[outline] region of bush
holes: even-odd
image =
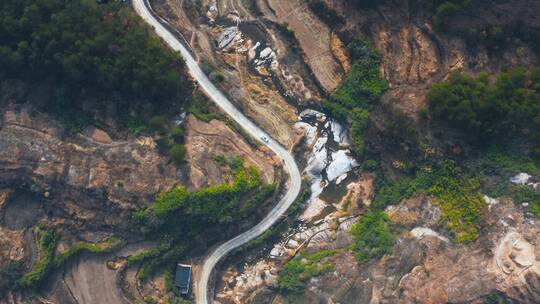
[[[427,95],[434,122],[442,122],[463,132],[469,141],[477,143],[483,143],[493,141],[500,141],[501,137],[507,138],[524,137],[531,141],[534,145],[540,145],[540,93],[536,90],[533,74],[521,68],[517,68],[510,71],[498,74],[495,84],[489,84],[487,73],[481,73],[477,79],[458,73],[453,73],[449,79],[432,87]]]
[[[452,162],[445,162],[433,169],[433,172],[418,171],[413,178],[406,177],[392,183],[384,183],[377,193],[371,207],[377,210],[383,210],[388,204],[397,204],[404,198],[408,198],[418,194],[425,194],[433,196],[432,202],[440,207],[441,211],[441,221],[446,224],[455,241],[462,243],[477,239],[479,227],[486,203],[478,191],[481,185],[479,179],[467,176]]]
[[[39,285],[49,272],[53,266],[55,251],[58,244],[58,236],[54,230],[43,230],[37,227],[36,236],[38,239],[38,259],[31,271],[25,274],[17,280],[17,285],[22,288],[37,288]]]
[[[189,112],[193,115],[199,120],[206,122],[209,122],[214,119],[219,120],[224,120],[226,119],[222,114],[213,112],[208,112],[207,106],[204,103],[202,98],[197,98],[191,105],[189,109]]]
[[[105,252],[117,246],[121,241],[115,238],[112,238],[100,243],[94,243],[80,242],[75,244],[57,256],[55,256],[56,247],[58,246],[59,237],[55,230],[43,230],[37,227],[36,235],[38,239],[38,260],[30,272],[27,273],[17,280],[17,285],[22,288],[38,288],[48,274],[54,269],[62,266],[69,260],[75,256],[84,252],[100,253]]]
[[[184,131],[183,129],[179,127],[176,127],[172,129],[171,133],[171,137],[174,143],[177,144],[182,144],[184,141]]]
[[[97,253],[101,253],[106,252],[118,246],[122,242],[118,239],[112,238],[102,242],[96,243],[80,242],[76,243],[54,258],[54,267],[60,267],[66,263],[70,259],[84,252]]]
[[[167,131],[168,127],[166,119],[162,116],[153,116],[149,121],[149,125],[152,130],[161,134],[165,134]]]
[[[379,0],[348,0],[346,1],[358,7],[367,9],[371,9],[376,7],[381,3],[385,1]]]
[[[333,255],[339,252],[339,250],[326,250],[309,255],[300,254],[285,264],[279,275],[278,284],[281,290],[282,291],[287,293],[296,294],[303,292],[306,286],[306,282],[313,277],[326,273],[334,269],[334,265],[331,263],[320,263],[322,259]]]
[[[184,145],[180,144],[175,144],[171,147],[170,152],[171,158],[176,165],[180,165],[185,161],[186,149]]]
[[[369,172],[374,172],[378,170],[379,166],[379,165],[378,161],[371,159],[367,159],[369,160],[365,160],[362,165],[362,169]]]
[[[391,232],[391,222],[387,215],[383,212],[369,211],[360,218],[358,222],[351,227],[351,232],[354,238],[353,250],[356,254],[357,259],[361,262],[366,262],[374,258],[380,257],[391,252],[394,242],[394,237]]]
[[[308,3],[309,8],[324,22],[330,26],[335,27],[344,24],[345,22],[344,18],[340,16],[337,12],[332,9],[322,0],[309,0]]]

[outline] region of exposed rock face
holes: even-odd
[[[304,249],[308,253],[314,253],[323,250],[330,249],[345,248],[351,241],[349,230],[351,226],[357,219],[358,215],[371,200],[373,193],[372,177],[365,177],[349,184],[347,195],[347,207],[343,201],[335,205],[333,211],[314,223],[304,223],[283,235],[283,238],[265,253],[265,257],[254,262],[244,265],[243,269],[238,269],[231,267],[224,273],[222,287],[216,294],[216,300],[220,303],[269,303],[260,301],[260,293],[271,299],[275,297],[270,290],[277,287],[277,278],[282,265]],[[330,292],[348,285],[356,279],[359,267],[354,257],[345,250],[343,253],[327,258],[324,262],[331,262],[336,264],[336,270],[331,278],[321,281],[313,278],[311,289],[322,288]],[[313,294],[305,297],[310,300],[317,301],[317,296]],[[310,301],[301,303],[315,303]]]
[[[139,207],[149,202],[157,192],[171,187],[180,180],[175,168],[168,164],[168,160],[158,154],[151,139],[135,139],[106,143],[81,134],[76,142],[67,142],[62,140],[63,130],[45,117],[31,117],[28,112],[7,111],[4,115],[0,135],[0,182],[2,187],[11,188],[25,188],[36,195],[42,207],[57,220],[65,221],[64,225],[74,225],[78,227],[89,226],[95,229],[125,224],[126,218],[131,213],[125,211]],[[11,207],[8,201],[7,210]]]
[[[394,249],[394,253],[373,265],[362,265],[354,282],[344,286],[346,288],[327,289],[335,279],[332,274],[319,278],[322,283],[310,284],[310,288],[321,286],[315,289],[321,298],[341,303],[469,303],[498,291],[521,303],[537,303],[540,299],[540,294],[536,289],[540,276],[538,256],[539,252],[538,220],[528,218],[508,200],[504,200],[491,207],[487,219],[488,232],[471,245],[460,245],[452,244],[443,236],[429,228],[415,228],[411,230],[412,239],[404,234]],[[401,222],[394,216],[398,223],[410,228],[420,224],[429,226],[434,224],[429,217],[411,222],[410,217],[403,217]],[[412,204],[405,202],[412,213],[427,207],[422,204]],[[346,268],[338,276],[350,276],[352,272]],[[336,259],[336,265],[340,265],[345,258]],[[355,299],[364,299],[359,302]],[[352,265],[357,263],[353,260]]]
[[[7,263],[11,261],[12,262],[17,262],[22,260],[26,255],[24,244],[24,234],[20,231],[14,231],[4,227],[0,227],[0,257],[3,257],[0,260],[0,269]]]
[[[189,180],[195,188],[208,185],[215,185],[220,184],[228,179],[231,175],[230,169],[222,167],[211,158],[218,156],[223,156],[226,158],[233,156],[241,157],[247,164],[253,164],[258,168],[265,183],[270,183],[274,182],[276,171],[274,167],[280,164],[278,160],[274,159],[272,154],[262,146],[255,148],[249,145],[239,134],[234,133],[223,121],[213,120],[208,123],[196,120],[193,116],[189,116],[186,123],[188,130],[186,140],[187,154],[187,158],[190,165],[189,176]]]
[[[218,184],[232,180],[232,171],[226,166],[219,166],[211,155],[236,156],[257,167],[264,182],[276,182],[276,171],[274,166],[279,165],[263,147],[256,149],[249,145],[244,138],[232,131],[223,121],[203,123],[190,116],[186,123],[187,166],[178,169],[167,156],[159,153],[153,137],[128,138],[124,140],[114,140],[103,130],[92,128],[78,135],[66,136],[63,127],[50,118],[29,110],[12,108],[0,116],[0,271],[8,262],[22,262],[28,269],[36,259],[36,248],[29,229],[42,221],[62,232],[59,248],[64,249],[75,241],[100,241],[114,234],[129,241],[139,236],[130,234],[128,226],[132,211],[152,203],[157,193],[190,179],[192,188]],[[117,273],[110,270],[105,265],[106,259],[94,259],[85,256],[72,265],[63,277],[55,275],[51,280],[54,284],[49,298],[53,301],[71,303],[73,295],[77,300],[93,298],[92,293],[106,285],[110,286],[102,294],[103,303],[117,303],[122,294],[114,284]],[[23,299],[8,302],[27,303]]]
[[[334,271],[308,281],[306,293],[296,298],[302,303],[482,303],[485,297],[495,292],[502,293],[518,303],[539,303],[540,293],[536,287],[540,281],[540,221],[524,213],[508,199],[491,200],[485,215],[484,232],[474,243],[462,245],[456,244],[449,240],[439,222],[439,209],[431,204],[429,198],[421,196],[401,201],[399,205],[386,209],[390,216],[404,231],[399,237],[392,253],[371,264],[359,264],[351,251],[344,250],[323,260],[335,264]],[[267,298],[285,300],[268,291],[268,287],[275,287],[274,275],[278,274],[283,262],[303,248],[309,253],[327,249],[344,248],[353,241],[348,230],[357,218],[333,213],[311,227],[301,227],[273,247],[268,258],[246,266],[240,273],[231,268],[226,276],[228,285],[216,296],[220,303],[258,303],[255,296],[263,291]],[[357,187],[350,187],[348,197],[352,196]],[[266,280],[265,273],[269,273],[272,280]],[[361,195],[363,201],[370,197]]]
[[[267,18],[287,25],[294,33],[305,55],[305,61],[310,67],[314,75],[322,88],[328,92],[334,91],[341,81],[344,75],[344,69],[348,69],[348,59],[343,54],[342,45],[338,37],[332,36],[330,29],[313,14],[307,7],[305,2],[297,0],[269,0],[267,1],[259,1],[258,5]],[[336,50],[340,60],[335,59],[333,51]]]
[[[508,41],[509,46],[495,56],[479,45],[475,50],[469,49],[462,38],[436,31],[429,20],[430,14],[423,5],[423,1],[407,1],[391,2],[379,6],[374,10],[364,10],[352,7],[347,1],[337,0],[325,0],[329,5],[345,18],[346,24],[340,31],[347,37],[356,32],[370,35],[381,55],[381,71],[389,83],[390,89],[382,100],[390,103],[403,112],[412,116],[425,107],[427,91],[431,85],[444,79],[453,71],[460,70],[474,74],[484,70],[494,72],[500,71],[506,66],[530,66],[537,58],[530,46],[518,41]],[[491,3],[480,13],[456,20],[450,27],[454,29],[461,28],[464,32],[471,27],[486,24],[513,24],[519,22],[538,27],[537,18],[530,15],[531,10],[538,7],[538,1],[507,1],[508,3],[497,4]]]

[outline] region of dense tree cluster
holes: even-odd
[[[434,86],[429,92],[428,97],[430,109],[434,120],[444,122],[453,127],[462,130],[472,142],[486,142],[498,140],[504,137],[511,138],[522,136],[530,140],[534,146],[540,146],[540,68],[529,71],[523,68],[517,68],[510,71],[498,74],[494,83],[490,82],[488,74],[482,72],[477,79],[460,73],[453,73],[449,79]]]
[[[367,127],[369,113],[371,109],[388,87],[387,83],[380,74],[379,69],[379,65],[380,59],[378,53],[369,40],[364,37],[356,37],[349,45],[349,52],[354,63],[341,84],[328,100],[323,100],[323,105],[335,118],[348,121],[350,126],[350,133],[354,151],[359,155],[363,153],[365,145],[364,140],[364,133]]]
[[[79,107],[78,103],[87,96],[94,96],[114,102],[120,111],[134,110],[142,108],[154,110],[166,104],[171,106],[179,103],[189,84],[183,72],[183,64],[179,54],[170,51],[158,38],[151,35],[151,29],[143,23],[130,7],[114,2],[99,4],[93,0],[3,0],[0,4],[0,78],[19,78],[30,82],[54,81],[60,89],[50,106],[71,107]]]

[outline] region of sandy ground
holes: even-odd
[[[86,254],[83,254],[74,261],[66,270],[64,277],[64,282],[74,298],[79,304],[128,303],[123,297],[119,288],[117,287],[116,280],[118,272],[107,268],[106,261],[112,257],[111,255],[102,255],[98,256]]]

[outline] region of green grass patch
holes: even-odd
[[[335,266],[333,263],[322,263],[321,261],[325,258],[340,252],[339,248],[334,250],[326,250],[318,252],[314,254],[308,255],[302,253],[287,262],[284,266],[279,275],[278,283],[281,291],[286,293],[295,294],[300,294],[305,290],[307,281],[313,277],[327,273],[333,270]]]
[[[395,239],[391,231],[392,223],[391,221],[385,213],[380,211],[370,211],[365,214],[351,227],[351,231],[354,241],[352,248],[356,255],[357,259],[361,262],[366,262],[374,258],[378,258],[386,254],[390,253],[393,247]]]
[[[54,255],[58,244],[59,236],[55,230],[51,229],[44,229],[37,227],[35,233],[37,239],[38,251],[38,259],[32,270],[25,274],[17,280],[17,285],[21,288],[38,288],[42,282],[53,269],[60,267],[75,256],[83,252],[101,253],[112,249],[120,244],[121,240],[115,238],[111,238],[103,242],[97,243],[80,242],[75,244],[58,255]]]
[[[466,174],[457,166],[452,162],[447,161],[441,164],[430,172],[421,170],[416,172],[414,177],[405,177],[395,182],[383,183],[382,187],[378,190],[373,203],[373,208],[381,210],[391,204],[397,204],[402,199],[411,197],[417,194],[425,194],[433,196],[433,203],[437,205],[441,208],[441,219],[446,225],[454,238],[454,240],[461,243],[477,239],[479,227],[481,221],[485,203],[479,192],[481,185],[479,178],[470,177]]]
[[[25,274],[17,281],[17,285],[21,288],[36,288],[49,273],[53,267],[55,252],[59,238],[55,231],[51,229],[47,230],[39,228],[36,228],[35,235],[37,239],[38,249],[38,258],[36,263],[31,270],[31,271]]]
[[[119,239],[115,238],[111,238],[105,241],[97,243],[81,242],[76,243],[55,257],[54,262],[54,267],[59,267],[65,264],[69,260],[74,257],[84,252],[95,253],[100,253],[107,252],[117,247],[123,242]]]
[[[201,102],[196,102],[192,103],[189,109],[189,113],[195,116],[197,119],[207,123],[214,119],[219,120],[224,120],[226,119],[224,115],[220,113],[213,112],[209,112],[208,110],[203,108],[204,105],[201,105]]]

